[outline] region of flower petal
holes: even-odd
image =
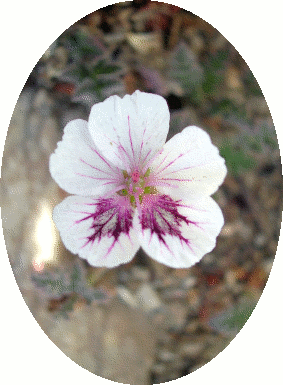
[[[169,110],[165,99],[160,96],[137,91],[132,95],[127,95],[122,99],[117,96],[113,96],[101,103],[96,104],[92,107],[89,119],[89,127],[90,133],[94,141],[104,156],[114,164],[123,169],[130,171],[139,166],[143,166],[161,149],[165,142],[168,133],[169,125]]]
[[[53,178],[61,188],[72,194],[77,194],[86,196],[108,192],[112,190],[120,184],[123,179],[122,173],[118,168],[114,166],[100,154],[89,134],[88,129],[87,122],[79,119],[70,122],[66,125],[62,141],[58,143],[57,148],[50,158],[50,172]]]
[[[114,197],[106,199],[75,196],[70,196],[54,208],[53,219],[60,233],[62,241],[68,250],[75,254],[79,254],[80,257],[86,259],[92,266],[101,266],[112,267],[129,262],[134,256],[139,247],[139,242],[133,230],[133,218],[134,212],[128,201],[123,197]]]
[[[148,198],[142,205],[143,207],[142,218],[140,222],[140,243],[145,252],[151,257],[161,263],[174,268],[188,268],[200,260],[203,256],[214,248],[216,243],[216,238],[220,232],[224,222],[223,216],[219,207],[211,197],[206,197],[197,202],[191,203],[186,203],[179,201],[175,201],[167,195]],[[136,218],[134,226],[139,226]]]
[[[197,200],[204,196],[208,196],[214,193],[223,182],[227,172],[224,159],[220,156],[217,148],[212,143],[208,134],[203,130],[195,126],[191,126],[186,128],[180,133],[171,138],[165,145],[161,154],[157,156],[151,166],[153,171],[153,175],[159,182],[155,184],[161,186],[158,190],[162,193],[168,194],[173,197],[184,199]]]

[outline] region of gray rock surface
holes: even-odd
[[[60,137],[60,130],[53,109],[54,103],[45,90],[41,89],[37,91],[27,89],[20,96],[12,117],[6,141],[3,162],[1,189],[1,200],[3,224],[5,240],[13,272],[26,304],[45,333],[70,359],[91,372],[111,380],[134,385],[144,385],[149,383],[149,375],[154,359],[157,334],[147,314],[141,309],[134,308],[118,297],[103,305],[94,304],[78,306],[70,315],[69,319],[55,317],[48,309],[47,299],[41,296],[34,286],[30,276],[35,267],[42,267],[37,259],[40,253],[50,253],[49,260],[45,261],[46,265],[63,265],[67,269],[70,262],[76,257],[69,254],[64,248],[51,219],[53,207],[62,200],[64,194],[50,177],[48,166],[49,156],[53,152]],[[43,243],[39,222],[45,220],[52,234],[49,244]]]

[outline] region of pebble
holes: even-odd
[[[130,32],[125,35],[127,41],[132,48],[136,50],[139,54],[144,55],[151,53],[153,51],[159,51],[162,46],[162,37],[158,30],[157,32],[135,33]]]
[[[148,269],[138,266],[134,266],[132,269],[132,273],[134,278],[141,281],[148,281],[150,278],[150,273]]]
[[[160,351],[158,356],[161,361],[168,362],[172,361],[176,359],[176,354],[175,354],[168,350],[162,350]]]
[[[243,85],[241,79],[241,75],[239,71],[236,67],[232,66],[231,66],[227,68],[226,73],[226,83],[228,87],[234,91],[236,90],[234,89],[242,89],[243,87]]]
[[[170,326],[178,329],[182,328],[185,322],[187,316],[188,310],[187,306],[184,305],[184,304],[177,301],[173,301],[172,303],[167,305],[167,308],[170,314],[169,316],[169,320]]]
[[[262,266],[264,271],[265,271],[265,273],[269,275],[271,271],[273,265],[274,259],[272,258],[270,258],[262,262]]]
[[[186,343],[181,346],[180,350],[181,354],[187,356],[191,358],[195,358],[199,356],[203,350],[204,350],[205,346],[204,342],[193,342],[191,343]]]
[[[228,237],[238,235],[244,239],[245,240],[249,240],[252,236],[253,232],[252,228],[243,221],[239,219],[233,222],[228,223],[224,225],[221,232],[221,236]]]
[[[193,276],[191,276],[187,277],[182,283],[182,286],[187,289],[190,289],[194,287],[197,283],[197,277]]]
[[[225,274],[225,281],[226,285],[230,288],[234,286],[236,283],[237,279],[235,271],[231,270],[228,270]]]
[[[194,320],[190,321],[187,325],[185,330],[187,332],[185,333],[191,334],[195,333],[198,328],[200,324],[198,320]]]
[[[47,92],[44,88],[40,88],[35,95],[33,102],[33,107],[36,109],[40,110],[41,113],[45,115],[46,115],[46,112],[50,112],[51,109],[54,104],[54,103],[50,97],[49,96]]]
[[[117,289],[117,293],[119,298],[123,300],[130,308],[137,308],[138,306],[137,300],[136,299],[132,293],[125,287],[123,286],[119,286]]]
[[[251,114],[257,113],[256,114],[270,115],[269,107],[268,106],[264,97],[262,96],[252,96],[247,102],[247,111]]]
[[[254,244],[258,247],[262,247],[266,244],[267,240],[265,235],[261,233],[259,234],[257,234],[254,239]]]
[[[188,303],[189,308],[193,311],[197,311],[199,309],[201,302],[199,290],[195,289],[193,289],[189,291],[187,295]]]
[[[59,129],[57,120],[52,116],[49,116],[44,122],[44,123],[41,134],[39,140],[41,149],[49,156],[55,149],[57,146],[56,142],[59,140]]]
[[[157,311],[163,307],[161,300],[153,288],[147,283],[143,283],[140,287],[137,292],[136,295],[137,300],[140,305],[146,312],[150,312]]]
[[[158,363],[154,365],[152,369],[153,372],[157,374],[163,374],[166,370],[166,365],[163,363]]]

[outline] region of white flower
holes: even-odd
[[[92,265],[112,267],[129,262],[141,246],[148,255],[163,264],[177,268],[189,267],[197,262],[215,247],[216,239],[224,223],[222,212],[210,195],[214,193],[222,183],[226,174],[226,166],[217,149],[211,142],[209,135],[201,129],[194,126],[188,127],[165,143],[169,127],[169,111],[166,101],[160,96],[136,91],[133,95],[122,98],[113,95],[103,102],[94,105],[91,110],[89,121],[75,120],[66,125],[64,135],[55,152],[50,158],[50,173],[61,188],[74,195],[68,197],[61,203],[55,207],[53,218],[60,232],[62,240],[67,249],[85,259]]]

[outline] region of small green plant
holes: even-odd
[[[59,38],[64,47],[67,49],[69,54],[68,65],[56,81],[69,83],[73,85],[73,90],[71,94],[72,101],[81,103],[90,107],[97,102],[101,102],[111,95],[114,94],[122,95],[124,92],[124,87],[122,79],[124,72],[122,65],[116,61],[114,62],[111,56],[112,52],[103,42],[98,36],[91,36],[86,30],[69,30]]]
[[[40,273],[33,273],[31,278],[35,285],[48,300],[55,301],[61,301],[60,313],[65,316],[68,312],[72,311],[75,304],[79,299],[83,299],[89,304],[94,301],[101,302],[107,300],[108,296],[104,290],[92,287],[87,280],[87,276],[86,269],[81,261],[76,261],[70,270],[57,269],[53,270],[49,269]]]
[[[256,161],[242,148],[237,144],[227,139],[222,142],[220,149],[220,154],[225,160],[229,171],[231,175],[237,176],[243,171],[251,169],[256,166]]]
[[[224,311],[214,316],[209,320],[209,324],[212,328],[221,333],[229,335],[233,335],[238,333],[242,328],[250,317],[258,302],[248,296],[244,296],[240,302],[233,307],[231,307]]]
[[[266,124],[263,124],[253,129],[246,125],[239,125],[239,133],[235,134],[232,136],[224,138],[219,146],[221,155],[225,158],[228,169],[232,175],[237,176],[243,171],[252,169],[258,166],[264,159],[268,159],[272,154],[274,150],[278,149],[278,145],[277,141],[275,128],[267,126]]]
[[[179,84],[183,91],[184,96],[192,95],[196,90],[202,83],[204,77],[204,73],[203,69],[199,63],[195,54],[194,53],[185,42],[181,41],[176,47],[170,56],[169,62],[168,77],[169,78],[175,81]]]
[[[218,96],[224,83],[224,74],[226,66],[226,63],[228,59],[228,50],[219,50],[208,58],[208,59],[204,66],[204,77],[202,85],[203,92],[206,97],[214,97]]]

